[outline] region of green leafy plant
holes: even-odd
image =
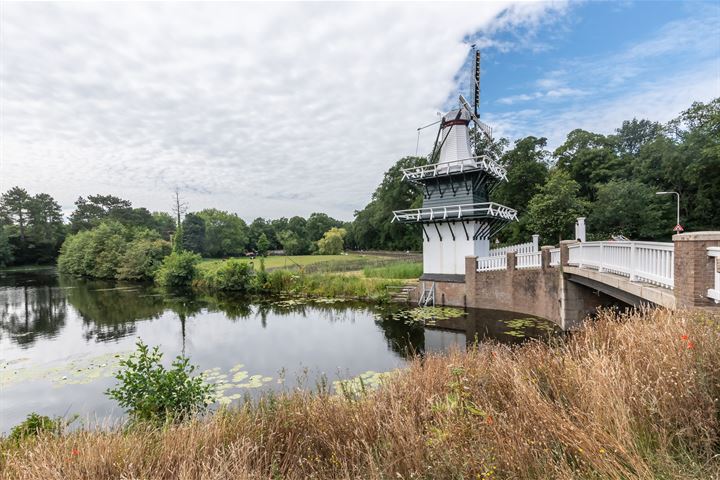
[[[162,264],[155,274],[155,279],[156,283],[162,286],[174,288],[190,286],[197,275],[197,265],[201,258],[198,254],[190,252],[184,251],[182,252],[173,252],[164,259]]]
[[[122,368],[114,377],[120,382],[116,387],[107,390],[106,394],[117,401],[136,420],[157,422],[180,421],[204,410],[214,399],[214,386],[206,383],[201,376],[191,376],[197,367],[190,365],[188,358],[179,356],[172,362],[170,370],[161,364],[162,354],[157,346],[151,348],[138,339],[137,350],[127,359],[120,362]]]
[[[203,268],[200,272],[198,283],[199,286],[209,288],[213,290],[225,291],[246,292],[250,290],[254,273],[253,266],[247,263],[237,259],[229,259],[229,260],[212,264],[212,266]]]
[[[9,437],[10,440],[19,441],[46,433],[55,434],[59,433],[62,427],[63,421],[59,418],[53,419],[49,417],[32,412],[26,418],[23,422],[12,428]]]

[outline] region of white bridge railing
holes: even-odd
[[[488,256],[505,256],[509,252],[514,252],[518,254],[530,253],[539,252],[539,235],[532,235],[532,241],[526,243],[507,246],[499,248],[491,249]]]
[[[489,257],[479,257],[477,261],[477,271],[486,271],[507,270],[507,256],[491,256]]]
[[[641,281],[672,289],[674,285],[674,247],[673,243],[647,242],[585,242],[568,246],[569,253],[568,264],[582,268],[596,269],[600,272],[608,272],[628,277],[633,281]]]
[[[550,251],[550,266],[555,267],[559,266],[561,261],[560,248],[552,248]]]
[[[541,252],[532,252],[534,253],[517,254],[515,258],[516,258],[516,266],[518,269],[535,268],[541,268]]]
[[[714,288],[708,289],[707,296],[715,301],[715,303],[720,303],[720,247],[708,247],[707,250],[708,256],[713,257],[715,261]]]

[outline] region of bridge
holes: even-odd
[[[720,310],[720,232],[693,232],[673,236],[673,242],[613,241],[583,242],[575,240],[561,242],[559,247],[538,247],[537,235],[529,243],[491,250],[488,257],[465,257],[465,275],[425,274],[421,279],[424,287],[417,300],[422,301],[423,293],[431,291],[435,304],[504,310],[543,317],[554,321],[564,329],[576,329],[585,318],[599,307],[621,304],[636,306],[645,304],[674,309],[700,307]]]

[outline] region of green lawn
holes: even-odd
[[[265,257],[265,269],[289,268],[289,269],[324,263],[331,263],[334,265],[338,265],[354,263],[362,264],[366,262],[369,264],[387,259],[388,257],[373,255],[347,254],[349,255],[313,255],[291,256],[271,256]],[[256,270],[259,269],[260,261],[259,257],[254,260],[241,257],[240,260],[247,262],[252,262]],[[221,262],[221,259],[205,259],[201,265],[207,264],[211,262]]]

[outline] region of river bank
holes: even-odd
[[[184,424],[158,429],[141,428],[80,431],[34,439],[18,444],[2,440],[2,478],[24,479],[139,478],[470,478],[712,478],[720,473],[719,449],[720,346],[719,319],[702,312],[671,312],[656,310],[619,317],[606,313],[581,333],[549,343],[532,342],[516,347],[484,343],[478,348],[415,359],[405,368],[386,377],[377,390],[343,394],[295,392],[265,396],[261,400]]]

